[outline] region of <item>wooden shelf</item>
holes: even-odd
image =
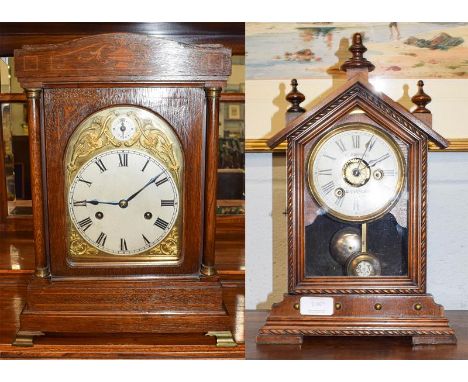
[[[220,100],[220,102],[245,102],[245,93],[221,93]]]
[[[0,103],[24,103],[28,100],[25,93],[0,93]]]

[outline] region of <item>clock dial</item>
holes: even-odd
[[[179,195],[175,180],[165,166],[159,161],[146,153],[136,150],[113,149],[92,157],[79,169],[70,186],[68,197],[69,211],[72,223],[84,239],[94,247],[104,252],[117,255],[139,254],[152,248],[162,241],[171,230],[175,223],[179,212]]]
[[[136,132],[135,123],[132,119],[125,115],[119,115],[111,122],[111,130],[112,134],[117,140],[122,141],[127,141],[131,139]]]
[[[370,126],[354,124],[342,127],[334,130],[323,138],[313,151],[309,159],[308,168],[308,179],[311,192],[320,205],[330,214],[340,219],[348,221],[365,221],[375,219],[386,213],[396,202],[403,186],[404,172],[403,157],[399,148],[392,138]]]

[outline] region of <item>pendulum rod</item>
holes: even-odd
[[[361,252],[363,253],[367,253],[367,223],[363,223],[361,227]]]

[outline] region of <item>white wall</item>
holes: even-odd
[[[285,95],[290,91],[290,80],[246,80],[246,139],[267,138],[284,127],[284,114],[289,105],[285,99]],[[432,101],[428,106],[433,115],[433,128],[445,137],[450,138],[468,137],[468,80],[427,79],[423,79],[425,84],[424,90],[432,97]],[[383,79],[370,75],[370,82],[379,90],[408,108],[413,106],[411,98],[417,91],[417,79]],[[299,79],[299,89],[306,97],[306,101],[301,105],[308,110],[328,93],[343,84],[343,80],[321,79],[312,80],[308,79]]]
[[[286,217],[283,213],[286,208],[286,171],[284,155],[260,154],[246,154],[246,263],[247,267],[246,288],[246,309],[269,309],[272,303],[281,301],[283,293],[287,293],[287,226]],[[437,302],[443,304],[446,309],[468,309],[468,153],[435,153],[429,153],[428,201],[428,292],[433,294]]]
[[[287,292],[287,222],[284,213],[286,206],[286,171],[284,154],[251,153],[246,155],[246,262],[247,266],[246,289],[246,309],[269,309],[272,303],[282,300],[282,294]],[[443,304],[446,309],[468,309],[468,153],[452,153],[434,152],[429,154],[428,198],[428,291],[434,295],[437,302]],[[265,138],[284,127],[284,113],[288,105],[284,98],[289,89],[289,80],[251,80],[246,82],[246,139]],[[431,79],[425,80],[427,93],[434,99],[429,106],[433,113],[434,128],[448,138],[468,138],[468,80],[452,80]],[[410,97],[416,93],[416,79],[381,80],[373,79],[374,85],[407,107],[411,106]],[[299,88],[307,97],[304,105],[308,109],[319,100],[321,95],[340,84],[331,80],[299,80]]]

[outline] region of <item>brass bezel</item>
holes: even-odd
[[[391,136],[372,125],[363,123],[348,123],[336,127],[321,137],[312,149],[307,160],[307,180],[308,188],[312,196],[318,204],[321,207],[330,215],[342,221],[349,222],[367,222],[378,219],[394,207],[398,201],[402,193],[403,186],[405,182],[406,170],[404,157],[399,146]],[[366,131],[376,135],[386,141],[395,153],[401,170],[395,194],[391,200],[382,208],[370,214],[356,216],[352,216],[341,213],[329,207],[325,201],[320,196],[313,182],[313,167],[317,154],[326,142],[334,136],[342,132],[351,130]]]
[[[350,257],[346,263],[347,276],[356,277],[366,277],[364,278],[373,277],[377,277],[381,276],[381,266],[379,261],[376,256],[370,253],[366,252],[359,252],[354,255],[350,256]],[[353,271],[356,267],[361,261],[366,261],[372,264],[373,267],[376,272],[374,275],[368,276],[361,276],[355,275]]]
[[[181,143],[175,132],[169,124],[154,112],[134,105],[116,105],[93,113],[78,124],[69,140],[64,158],[65,178],[65,204],[67,220],[68,244],[68,251],[67,260],[70,265],[75,266],[99,266],[96,261],[105,266],[117,266],[137,264],[143,264],[174,265],[181,261],[181,242],[183,206],[183,188],[182,183],[183,167],[183,155]],[[97,155],[114,149],[130,149],[140,151],[153,157],[166,166],[175,181],[179,195],[179,209],[175,224],[162,241],[142,253],[130,255],[116,255],[102,251],[87,242],[74,226],[68,210],[68,202],[70,187],[74,178],[84,164]],[[114,137],[111,130],[112,121],[123,113],[133,119],[137,130],[128,141],[120,141]]]

